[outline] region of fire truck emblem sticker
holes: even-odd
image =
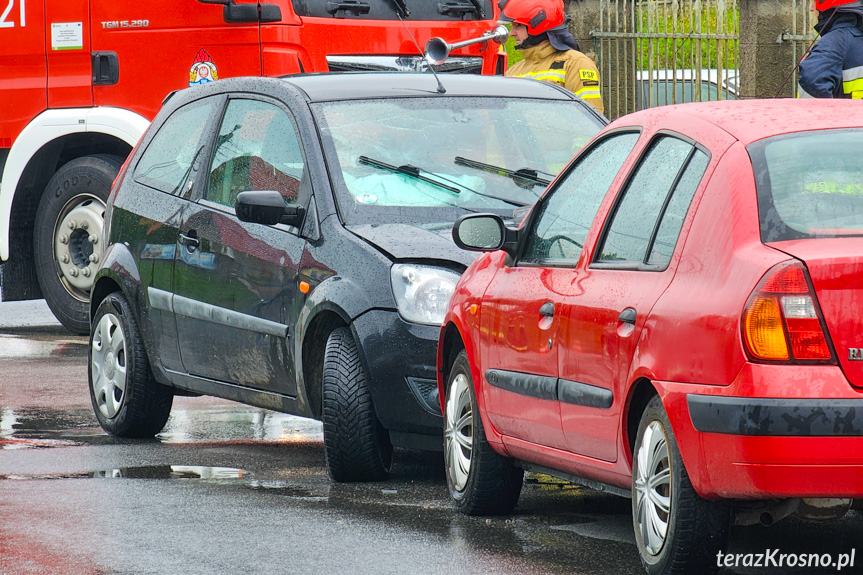
[[[218,75],[217,68],[211,57],[205,49],[200,49],[190,70],[190,79],[189,86],[208,83],[218,80]]]

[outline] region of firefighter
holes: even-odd
[[[835,0],[813,0],[813,9],[818,9],[818,22],[814,27],[821,37],[809,54],[800,64],[799,85],[799,97],[836,98],[863,99],[863,1]]]
[[[550,82],[566,88],[596,108],[601,113],[605,112],[601,97],[599,73],[595,63],[578,49],[578,44],[568,29],[562,0],[499,0],[498,5],[501,10],[500,20],[512,24],[510,35],[516,42],[516,49],[521,50],[524,60],[515,64],[507,70],[506,77],[527,77]]]

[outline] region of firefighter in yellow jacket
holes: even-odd
[[[501,10],[500,21],[513,23],[510,35],[516,42],[516,49],[520,50],[525,59],[510,67],[505,74],[510,77],[526,77],[551,82],[566,88],[596,108],[601,113],[605,113],[601,97],[599,72],[594,61],[581,52],[575,39],[568,30],[563,0],[499,0],[498,5]]]

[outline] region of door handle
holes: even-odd
[[[627,308],[622,311],[619,317],[619,322],[635,325],[637,318],[637,311],[633,308]]]
[[[197,239],[196,234],[193,229],[188,235],[181,233],[179,235],[179,241],[182,245],[186,246],[187,250],[192,251],[196,250],[199,246],[200,242],[198,238]]]
[[[553,317],[555,312],[555,306],[553,302],[545,302],[541,307],[539,311],[541,316],[548,317]]]

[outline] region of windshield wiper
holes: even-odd
[[[430,173],[415,166],[408,164],[396,166],[364,156],[358,158],[359,163],[371,166],[380,169],[407,176],[436,186],[455,194],[460,194],[460,189],[448,185],[436,179],[423,175],[423,172]]]
[[[530,189],[538,185],[547,186],[552,180],[539,177],[539,172],[548,175],[553,175],[527,168],[523,168],[514,171],[509,169],[480,162],[462,157],[455,157],[455,164],[460,165],[511,178],[518,186],[526,189]]]

